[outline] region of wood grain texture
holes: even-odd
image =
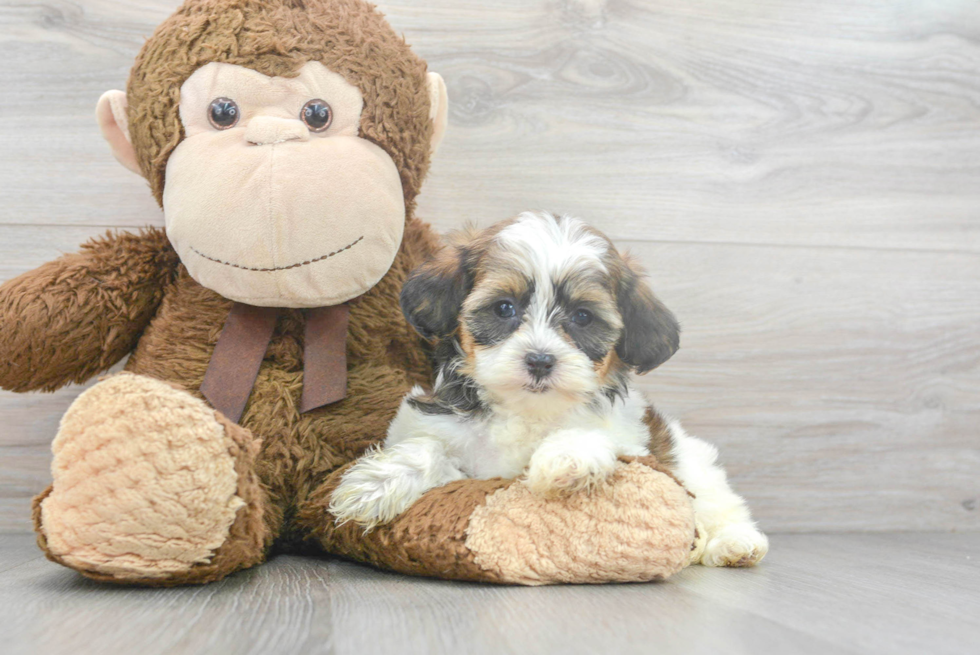
[[[395,26],[447,81],[451,103],[450,126],[420,200],[419,214],[445,230],[471,220],[486,223],[532,207],[578,213],[633,250],[650,271],[654,287],[685,325],[680,354],[640,383],[660,407],[718,446],[732,478],[768,530],[980,530],[980,177],[980,5],[973,3],[771,0],[553,1],[400,0],[380,4]],[[98,134],[92,109],[102,90],[121,87],[142,40],[178,3],[172,0],[0,0],[0,85],[0,282],[29,269],[110,227],[163,223],[144,182],[115,163]],[[0,530],[26,530],[29,497],[48,482],[49,445],[62,412],[81,389],[40,396],[0,395]]]
[[[716,444],[737,489],[749,498],[762,524],[780,530],[978,529],[980,522],[974,505],[980,476],[980,451],[976,426],[980,425],[980,333],[980,259],[973,255],[789,247],[629,243],[641,261],[649,262],[653,286],[685,326],[678,355],[639,384],[659,408],[681,419],[687,430]]]
[[[529,207],[558,208],[587,216],[613,235],[675,240],[980,250],[976,210],[980,196],[980,7],[974,3],[830,1],[820,3],[725,0],[638,2],[589,0],[480,2],[473,0],[381,2],[391,21],[447,80],[452,104],[450,131],[421,200],[422,213],[443,227],[457,226],[461,219],[492,220]],[[159,216],[141,181],[112,162],[92,125],[92,107],[103,90],[124,85],[127,69],[142,41],[178,2],[29,1],[0,5],[1,52],[13,64],[2,71],[5,93],[0,105],[7,159],[0,182],[8,192],[0,212],[2,223],[140,225]],[[34,134],[39,123],[58,147],[39,157]]]
[[[963,534],[839,535],[778,535],[770,554],[759,568],[749,570],[687,569],[665,583],[541,588],[505,587],[415,579],[337,561],[281,556],[264,566],[205,587],[157,590],[120,588],[94,583],[39,557],[29,536],[0,538],[0,626],[7,655],[77,653],[81,643],[85,652],[165,654],[199,653],[222,654],[330,653],[336,655],[375,653],[431,654],[536,653],[678,653],[693,654],[789,653],[962,654],[974,652],[980,633],[980,620],[975,609],[980,602],[980,533]]]

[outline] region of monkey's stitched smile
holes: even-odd
[[[301,267],[322,261],[332,257],[350,249],[362,240],[365,237],[362,235],[347,245],[339,249],[316,258],[282,267],[269,267],[265,268],[253,267],[249,267],[224,261],[207,255],[199,251],[191,245],[190,248],[194,253],[205,259],[228,266],[247,271],[262,272],[270,272],[287,270]]]

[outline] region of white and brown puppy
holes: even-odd
[[[603,481],[615,468],[618,456],[656,455],[695,495],[695,512],[707,539],[701,562],[712,566],[743,566],[757,563],[768,551],[767,538],[755,527],[744,500],[730,489],[713,446],[685,434],[677,423],[665,420],[631,384],[630,373],[646,373],[668,360],[679,346],[679,327],[673,315],[654,296],[632,263],[604,236],[577,219],[542,213],[526,213],[485,230],[459,233],[439,255],[412,274],[402,292],[402,307],[410,323],[433,344],[437,374],[431,393],[417,387],[408,395],[391,425],[383,448],[368,453],[346,473],[332,498],[331,510],[340,521],[354,521],[368,528],[393,519],[430,489],[458,479],[526,476],[530,489],[547,496],[587,489]]]

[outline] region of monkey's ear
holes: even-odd
[[[131,143],[128,130],[127,107],[127,99],[124,91],[112,90],[103,94],[99,99],[96,110],[96,116],[103,136],[108,143],[116,159],[128,169],[138,174],[142,175],[138,162],[135,149]]]
[[[622,335],[616,349],[619,358],[639,374],[646,373],[667,361],[679,348],[680,327],[674,315],[655,297],[639,271],[629,260],[625,260],[625,270],[620,279],[617,300],[624,327]]]
[[[438,73],[430,72],[426,74],[430,101],[430,118],[433,122],[433,130],[431,144],[431,153],[434,154],[437,150],[445,133],[448,121],[448,94],[444,80]]]
[[[412,272],[402,289],[400,299],[402,309],[407,320],[422,337],[428,340],[450,336],[456,328],[462,305],[472,285],[472,280],[464,264],[465,253],[458,247],[447,246],[434,257]]]

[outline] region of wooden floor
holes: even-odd
[[[6,655],[157,654],[205,653],[370,655],[374,653],[453,655],[492,653],[684,654],[771,655],[843,653],[976,654],[980,643],[980,533],[952,534],[906,534],[774,535],[770,557],[757,569],[723,570],[693,567],[664,583],[587,587],[519,588],[412,579],[338,561],[282,556],[263,566],[210,586],[161,590],[117,588],[94,583],[43,559],[28,534],[0,537],[0,651]]]

